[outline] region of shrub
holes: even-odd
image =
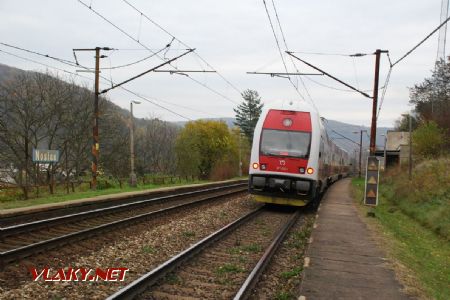
[[[438,157],[441,153],[446,142],[446,136],[444,130],[438,127],[438,125],[433,121],[429,121],[431,122],[426,122],[419,126],[413,133],[413,150],[414,154],[427,158]]]

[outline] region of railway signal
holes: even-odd
[[[369,156],[367,162],[366,176],[365,185],[365,190],[364,203],[365,205],[376,206],[378,203],[378,190],[379,176],[380,162],[377,157],[373,156]]]

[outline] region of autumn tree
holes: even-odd
[[[443,129],[438,126],[436,122],[432,121],[422,123],[413,133],[412,139],[413,145],[413,149],[414,153],[419,155],[423,157],[429,158],[436,157],[440,155],[446,142],[446,136]]]
[[[224,122],[215,121],[197,120],[199,121],[188,122],[180,132],[176,141],[176,150],[178,167],[181,174],[188,175],[196,175],[204,179],[209,178],[214,167],[217,163],[230,157],[232,151],[236,149],[233,144],[229,129]]]
[[[250,142],[253,140],[253,135],[256,124],[262,111],[263,104],[261,103],[261,99],[257,91],[247,89],[241,94],[243,98],[243,102],[240,104],[234,110],[236,114],[236,120],[235,124],[241,129]]]
[[[442,60],[436,64],[436,67],[432,74],[431,78],[427,78],[421,83],[416,85],[410,89],[410,103],[414,105],[415,110],[418,115],[420,120],[424,122],[430,121],[434,121],[437,125],[445,130],[447,135],[450,133],[450,62],[445,62]]]

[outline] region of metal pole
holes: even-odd
[[[376,145],[376,122],[377,106],[378,94],[379,76],[379,72],[380,60],[381,50],[377,49],[375,53],[376,58],[375,67],[375,74],[374,85],[373,96],[372,117],[371,125],[370,144],[370,155],[375,155]]]
[[[412,178],[412,129],[411,114],[408,115],[409,123],[409,180],[413,179]]]
[[[360,144],[359,161],[359,178],[361,178],[362,160],[362,134],[363,130],[360,130]]]
[[[130,186],[135,187],[137,184],[137,180],[134,167],[134,133],[133,129],[134,125],[133,114],[133,101],[131,101],[130,104],[130,164],[131,168],[130,179]]]
[[[240,128],[238,132],[239,136],[238,135],[239,143],[239,168],[238,173],[239,177],[242,177],[242,169],[241,152],[241,135]]]
[[[96,46],[95,51],[96,52],[95,59],[95,81],[94,104],[94,118],[93,135],[92,158],[92,183],[91,187],[94,191],[97,187],[97,176],[99,153],[99,68],[100,52],[100,48]]]
[[[385,135],[384,150],[384,171],[386,171],[387,163],[386,149],[387,137],[387,131]]]

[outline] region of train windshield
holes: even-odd
[[[293,157],[302,158],[307,158],[309,155],[310,143],[311,137],[311,133],[307,132],[293,131],[288,131],[267,129],[263,129],[261,139],[261,145],[260,149],[262,155],[275,156]]]

